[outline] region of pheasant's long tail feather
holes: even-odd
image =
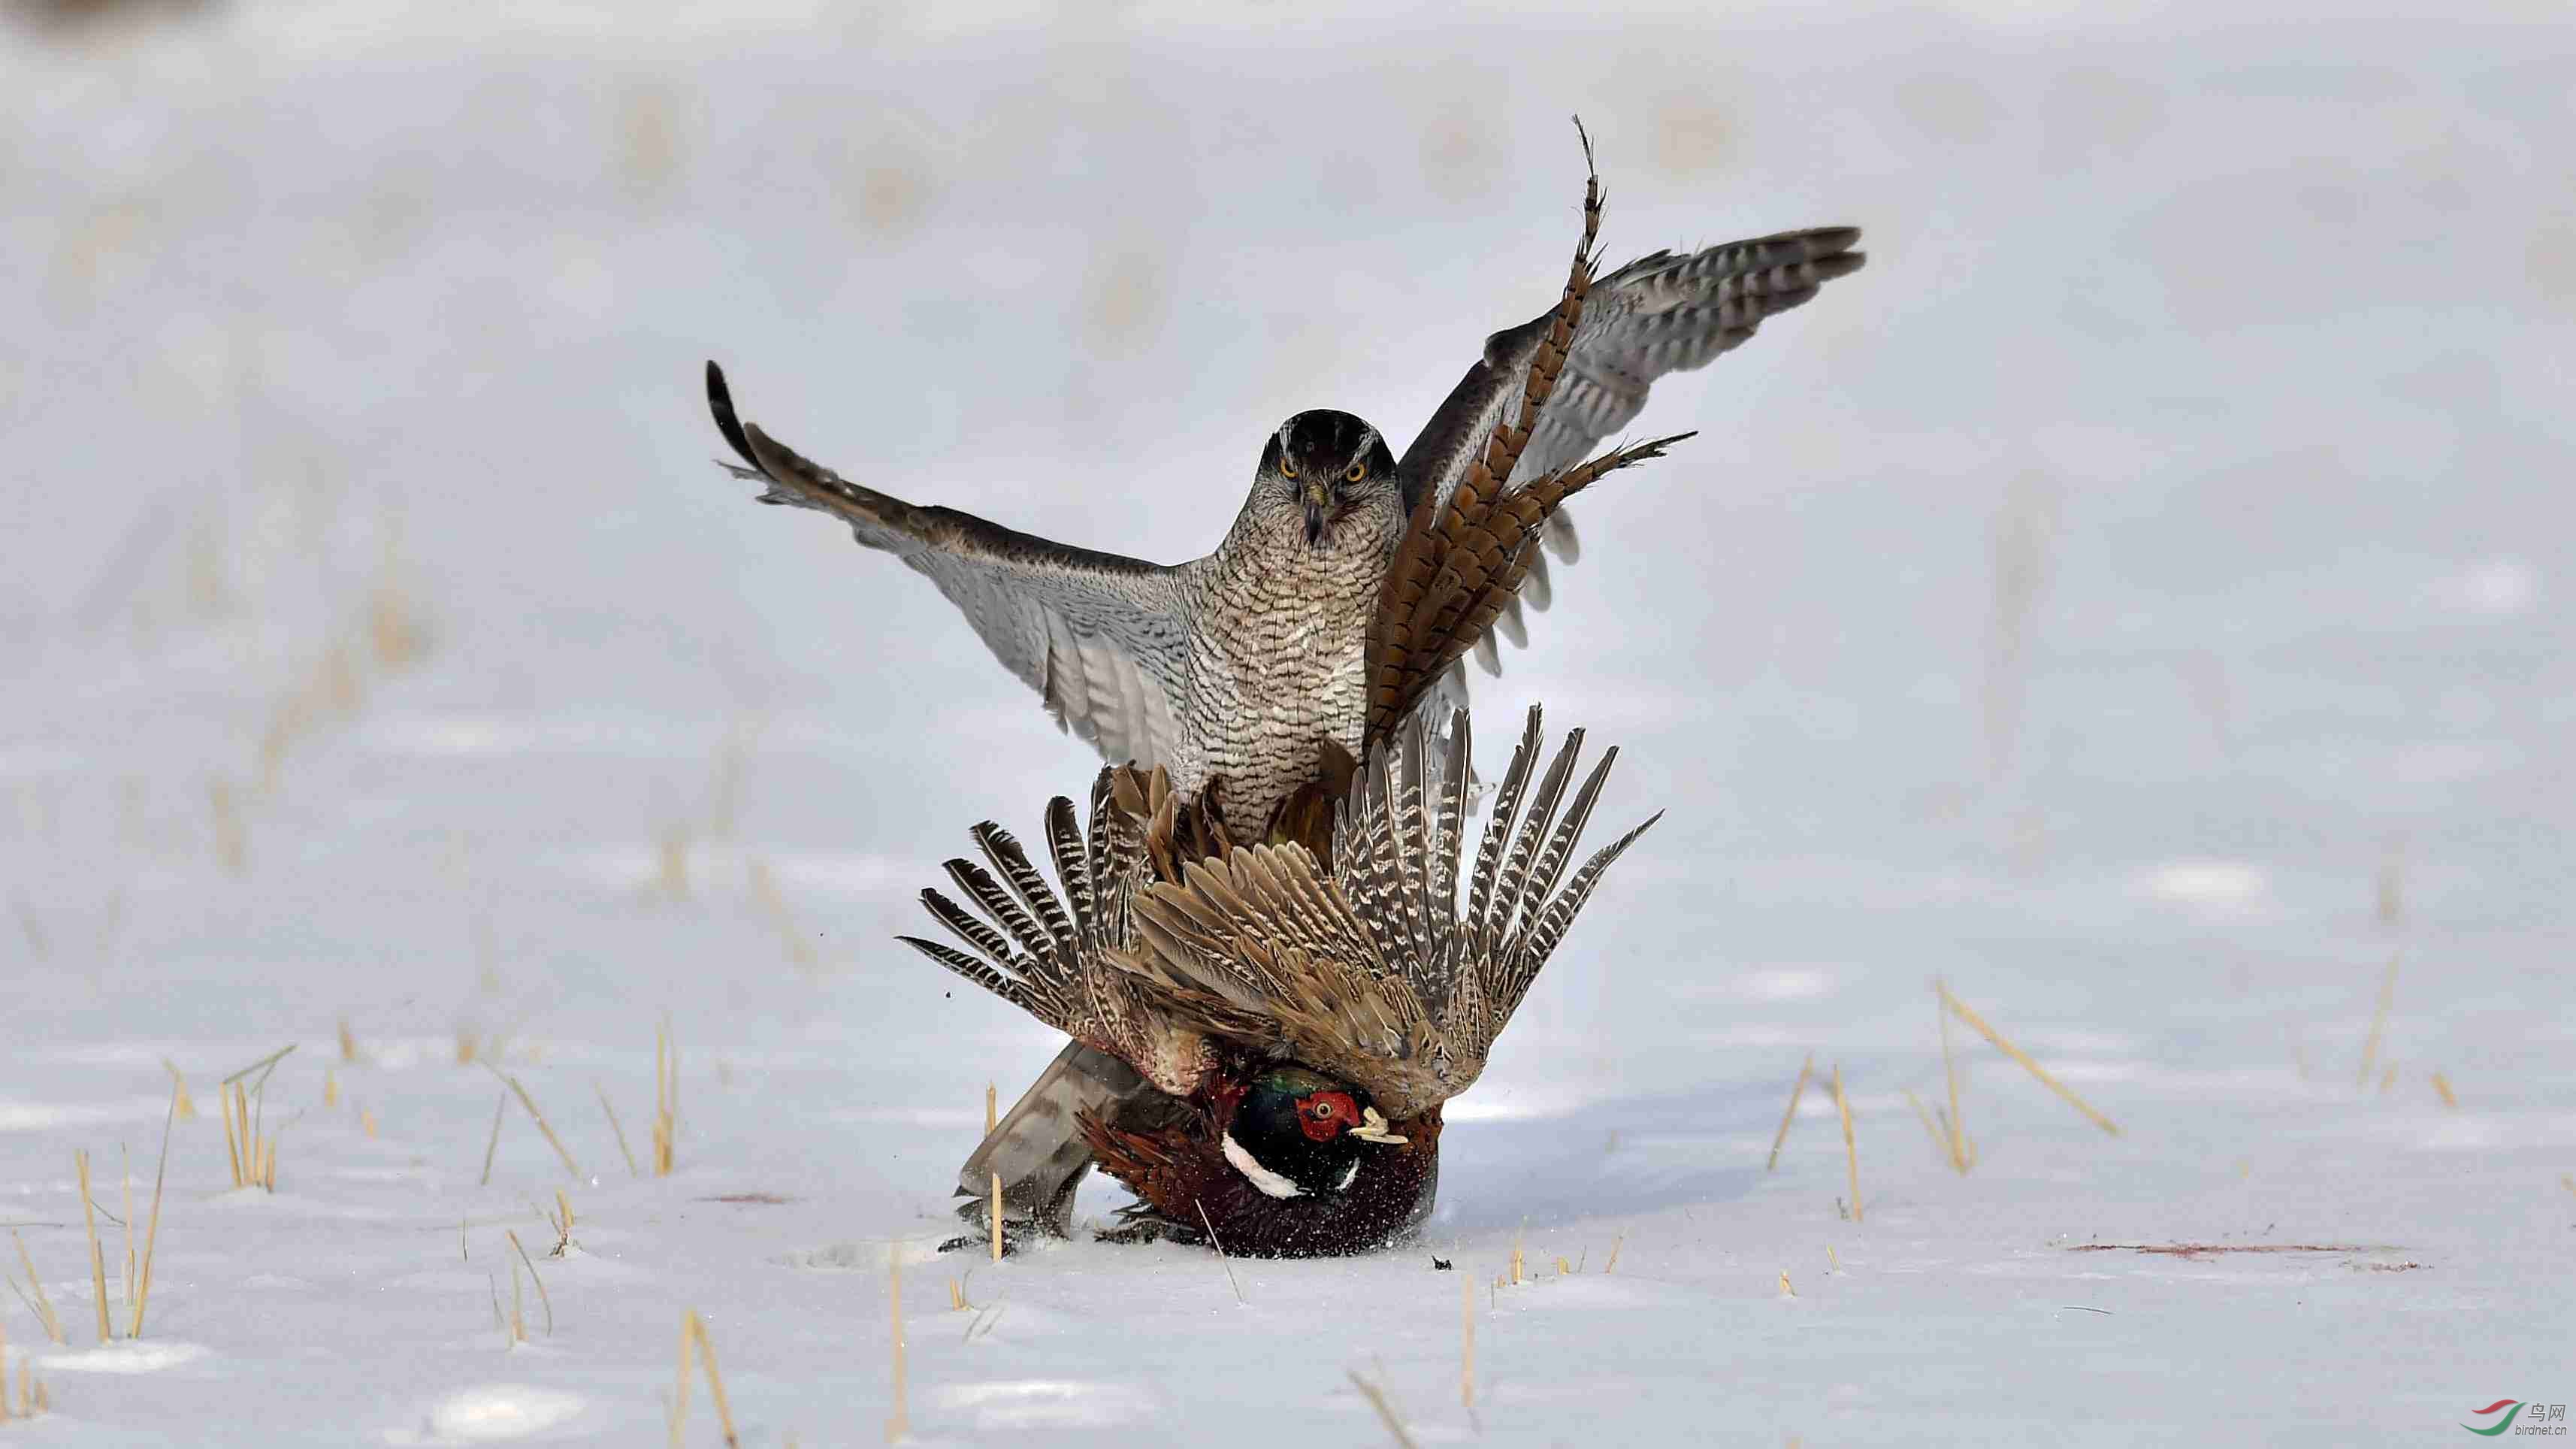
[[[1563,372],[1595,274],[1594,245],[1600,225],[1602,196],[1590,141],[1577,120],[1587,166],[1582,230],[1561,298],[1527,374],[1519,411],[1499,418],[1462,479],[1445,500],[1428,492],[1418,501],[1383,584],[1368,643],[1369,714],[1363,739],[1369,746],[1385,739],[1433,681],[1478,641],[1476,637],[1434,636],[1441,614],[1454,600],[1439,580],[1451,558],[1482,545],[1499,564],[1511,550],[1486,534],[1488,520]]]
[[[1493,895],[1522,797],[1541,744],[1541,708],[1534,704],[1527,713],[1524,730],[1491,806],[1470,883],[1465,919],[1471,932],[1487,917],[1487,908]]]

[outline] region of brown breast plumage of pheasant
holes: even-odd
[[[1577,786],[1580,729],[1541,767],[1540,712],[1532,708],[1465,874],[1470,733],[1463,711],[1441,732],[1409,723],[1363,764],[1335,811],[1329,864],[1306,844],[1217,845],[1215,855],[1190,859],[1186,808],[1165,782],[1130,770],[1105,770],[1094,786],[1087,834],[1068,798],[1050,802],[1045,834],[1061,888],[1050,884],[1011,835],[988,822],[972,831],[983,861],[951,860],[948,873],[974,909],[932,890],[923,903],[964,947],[907,937],[908,944],[1135,1073],[1143,1088],[1077,1117],[1088,1151],[1139,1198],[1119,1236],[1214,1234],[1229,1252],[1299,1256],[1366,1251],[1419,1222],[1433,1204],[1444,1103],[1476,1082],[1491,1047],[1610,864],[1654,821],[1639,825],[1576,866],[1574,852],[1618,753],[1610,749]]]

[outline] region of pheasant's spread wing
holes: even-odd
[[[923,508],[849,481],[738,419],[722,371],[711,361],[706,371],[710,407],[719,430],[746,466],[724,465],[738,476],[767,483],[760,501],[812,508],[841,518],[863,545],[889,552],[934,582],[1006,667],[1038,691],[1059,723],[1095,744],[1109,762],[1163,763],[1175,743],[1186,632],[1179,569],[1040,539],[943,506]]]
[[[899,937],[933,960],[1080,1042],[1125,1062],[1153,1086],[1176,1097],[1190,1094],[1214,1066],[1202,1027],[1182,1017],[1149,983],[1111,964],[1111,955],[1132,940],[1131,900],[1152,869],[1140,830],[1112,803],[1111,772],[1104,769],[1093,786],[1089,833],[1085,833],[1069,799],[1057,796],[1046,811],[1046,840],[1058,881],[1051,883],[1013,836],[988,821],[971,829],[982,861],[959,858],[946,862],[950,879],[973,909],[934,889],[921,892],[925,908],[960,944]]]
[[[1460,713],[1441,734],[1416,721],[1364,765],[1340,813],[1329,873],[1301,846],[1253,846],[1192,865],[1180,882],[1156,882],[1133,897],[1134,946],[1108,958],[1152,986],[1176,1015],[1262,1055],[1289,1057],[1363,1087],[1393,1121],[1410,1119],[1473,1085],[1489,1049],[1608,866],[1644,831],[1643,824],[1577,866],[1572,855],[1617,754],[1611,750],[1578,786],[1573,779],[1583,733],[1575,730],[1540,774],[1539,715],[1534,708],[1496,797],[1471,868],[1465,866],[1468,723]]]
[[[1824,283],[1862,267],[1858,228],[1832,226],[1733,242],[1686,254],[1657,252],[1592,282],[1559,374],[1504,490],[1517,491],[1579,462],[1638,416],[1655,381],[1670,373],[1696,369],[1752,337],[1763,319],[1811,300]],[[1410,506],[1426,493],[1444,503],[1467,476],[1494,430],[1520,404],[1534,363],[1546,356],[1556,310],[1487,338],[1485,349],[1405,453],[1398,466]],[[1570,563],[1579,551],[1571,520],[1561,512],[1546,525],[1546,549]],[[1547,561],[1534,550],[1522,592],[1532,608],[1545,608],[1550,592]],[[1520,600],[1511,602],[1494,628],[1517,644],[1526,636]],[[1489,671],[1498,665],[1489,635],[1476,648]]]

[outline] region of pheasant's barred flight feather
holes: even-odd
[[[1477,856],[1465,919],[1474,922],[1485,920],[1523,794],[1540,746],[1541,709],[1533,704],[1527,715],[1524,729],[1495,798]]]
[[[981,866],[961,858],[951,858],[944,866],[952,881],[993,921],[1019,950],[1031,956],[1043,958],[1052,955],[1052,938],[1044,934],[1028,911]]]
[[[973,828],[972,835],[1015,896],[1060,955],[1068,958],[1078,949],[1071,922],[1051,886],[1033,866],[1014,835],[988,821]]]
[[[1429,728],[1408,728],[1359,775],[1339,817],[1333,870],[1297,845],[1245,847],[1146,888],[1134,901],[1138,944],[1112,956],[1185,1014],[1195,999],[1216,998],[1237,1018],[1249,1014],[1270,1023],[1263,1035],[1242,1037],[1242,1023],[1198,1019],[1204,1028],[1342,1077],[1367,1090],[1395,1121],[1406,1120],[1472,1085],[1492,1045],[1608,865],[1646,828],[1642,825],[1565,877],[1567,864],[1616,759],[1611,750],[1567,797],[1584,732],[1572,731],[1531,789],[1540,740],[1538,712],[1533,709],[1485,833],[1463,915],[1456,895],[1466,773],[1461,716],[1439,746]]]

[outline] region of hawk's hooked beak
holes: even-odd
[[[1388,1120],[1373,1106],[1363,1108],[1363,1120],[1359,1125],[1346,1129],[1348,1134],[1367,1142],[1391,1145],[1405,1144],[1409,1141],[1407,1137],[1390,1132]]]
[[[1329,483],[1318,479],[1307,482],[1303,494],[1303,500],[1306,523],[1306,539],[1310,546],[1319,541],[1333,500]]]

